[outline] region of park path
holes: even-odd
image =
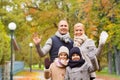
[[[43,71],[39,70],[34,70],[31,72],[27,70],[25,71],[23,72],[25,73],[21,73],[18,75],[16,75],[12,78],[15,80],[47,80],[45,79],[44,79],[44,75]]]
[[[27,70],[28,71],[26,71],[23,73],[18,74],[20,75],[16,75],[12,78],[15,80],[47,80],[45,79],[44,79],[44,75],[43,71],[38,70],[40,71],[36,70],[35,70],[31,72]],[[117,80],[113,78],[107,78],[103,76],[99,76],[99,74],[95,80]],[[51,79],[46,79],[49,80]]]
[[[19,75],[16,75],[12,78],[15,80],[45,80],[43,74],[43,72],[39,71],[34,71],[30,72],[28,71],[24,71],[24,73],[20,73]]]

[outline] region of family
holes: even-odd
[[[74,39],[72,40],[69,33],[69,26],[67,21],[65,20],[61,20],[58,24],[58,29],[55,34],[55,35],[51,37],[48,39],[43,47],[40,46],[42,39],[40,38],[36,35],[34,35],[33,40],[34,42],[38,53],[41,57],[46,55],[48,52],[50,56],[50,62],[46,64],[45,63],[46,68],[44,71],[44,76],[46,79],[57,80],[95,80],[96,76],[96,75],[95,71],[99,69],[99,65],[98,64],[97,59],[99,56],[105,43],[106,39],[102,38],[100,39],[98,49],[96,46],[93,40],[88,38],[86,34],[85,33],[85,27],[82,23],[78,23],[74,25]]]

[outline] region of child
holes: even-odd
[[[61,46],[58,53],[58,58],[55,58],[54,62],[52,63],[51,64],[49,68],[50,69],[46,69],[44,75],[45,78],[47,79],[51,78],[51,80],[64,80],[65,73],[66,69],[66,67],[68,64],[68,59],[69,51],[67,47],[63,46]]]
[[[89,74],[97,69],[95,63],[94,66],[90,64],[82,58],[82,56],[79,48],[77,47],[73,47],[70,51],[69,59],[68,68],[67,66],[66,71],[65,80],[90,80],[90,75]]]

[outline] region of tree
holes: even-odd
[[[0,65],[5,63],[6,60],[9,60],[10,56],[9,53],[10,55],[10,48],[9,50],[10,44],[10,38],[5,31],[5,27],[4,26],[1,22],[0,20],[0,47],[1,45],[0,52]]]

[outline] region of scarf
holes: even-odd
[[[70,66],[70,68],[79,67],[81,67],[85,62],[86,61],[82,58],[78,61],[69,60],[68,66]]]
[[[57,31],[55,34],[56,36],[60,38],[60,40],[64,41],[66,43],[70,42],[70,37],[69,33],[63,35],[61,34]]]
[[[88,37],[84,34],[80,36],[74,36],[74,45],[75,47],[79,47],[84,43],[87,38],[88,40]]]
[[[60,60],[59,58],[55,58],[55,64],[59,67],[66,67],[68,64],[68,60]]]

